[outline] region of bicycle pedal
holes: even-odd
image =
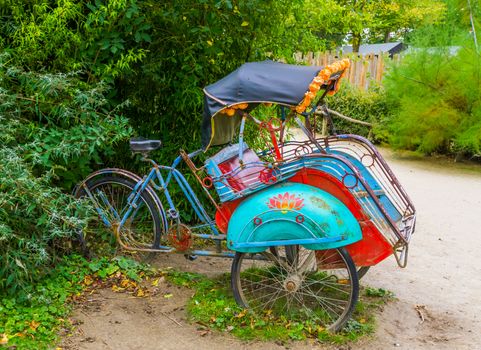
[[[184,253],[184,257],[188,260],[191,261],[195,261],[198,257],[197,255],[185,254]]]

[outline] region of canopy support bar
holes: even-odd
[[[297,124],[300,128],[306,135],[309,139],[319,150],[322,154],[326,154],[327,153],[322,146],[321,146],[312,133],[304,124],[299,118],[296,114],[295,119],[295,120]]]
[[[247,117],[247,113],[243,113],[242,117],[239,134],[239,155],[238,153],[239,163],[242,168],[244,165],[243,161],[244,145],[244,140],[243,142],[244,136],[244,132],[245,124]]]

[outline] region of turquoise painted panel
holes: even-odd
[[[315,187],[303,184],[288,182],[272,186],[250,196],[237,207],[229,222],[227,237],[228,248],[240,252],[252,253],[264,251],[268,246],[281,245],[300,244],[309,249],[314,249],[318,250],[336,248],[354,243],[362,238],[362,233],[358,222],[346,206],[332,195]]]

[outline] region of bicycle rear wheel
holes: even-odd
[[[294,248],[287,249],[288,255],[297,254],[294,259],[266,252],[259,254],[258,258],[264,258],[264,260],[254,259],[249,254],[241,253],[236,253],[232,266],[231,283],[235,298],[238,304],[260,314],[267,313],[279,317],[283,316],[292,321],[321,326],[333,332],[342,329],[354,310],[359,294],[359,284],[355,266],[350,256],[344,248],[330,250],[328,254],[319,254],[315,251]]]
[[[124,215],[129,208],[129,200],[136,184],[132,180],[120,177],[108,176],[107,177],[95,178],[88,182],[77,192],[77,198],[88,196],[97,214],[92,216],[89,226],[81,233],[86,249],[98,255],[114,255],[120,252],[119,245],[114,233],[114,228],[119,225]],[[136,209],[135,207],[126,221],[119,229],[119,235],[122,242],[128,249],[123,249],[122,252],[138,260],[145,261],[152,257],[152,253],[139,250],[137,249],[158,249],[162,235],[165,231],[165,224],[161,217],[164,213],[160,203],[155,200],[149,192],[145,191],[141,193]]]

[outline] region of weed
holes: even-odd
[[[393,293],[390,291],[380,288],[378,288],[366,287],[364,291],[366,297],[371,297],[390,298],[394,297]]]

